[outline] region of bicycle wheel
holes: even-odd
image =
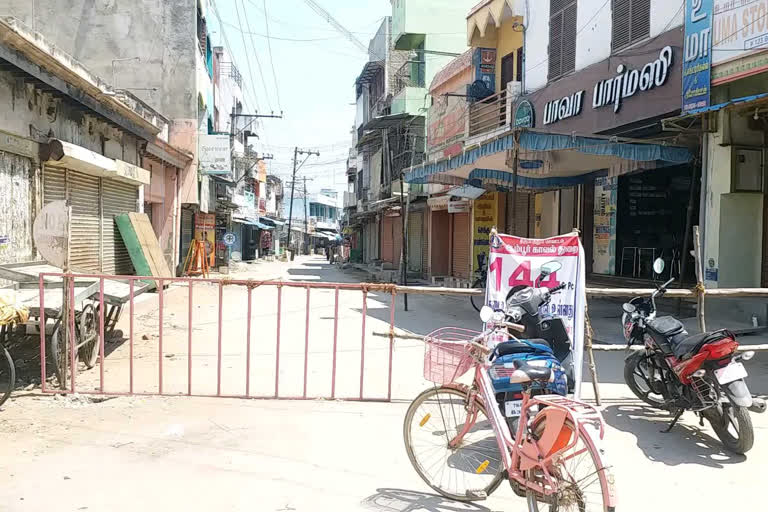
[[[615,512],[615,506],[608,507],[604,496],[612,494],[613,477],[593,441],[596,437],[591,435],[589,430],[582,427],[579,434],[579,440],[574,446],[559,455],[548,469],[559,489],[555,495],[543,496],[528,490],[525,494],[529,512]],[[557,441],[562,448],[569,443],[575,431],[573,423],[567,420],[563,425]],[[527,480],[544,483],[542,468],[535,468],[526,472]],[[541,437],[546,426],[546,419],[535,424],[533,428],[534,437]]]
[[[479,312],[483,306],[485,302],[485,296],[477,296],[473,295],[471,298],[471,302],[474,309]],[[482,279],[477,278],[471,287],[477,289],[486,289],[486,282]]]
[[[5,347],[0,347],[0,407],[9,398],[15,384],[15,367],[12,359]]]
[[[414,468],[427,485],[443,496],[458,501],[473,501],[490,495],[501,483],[503,476],[503,466],[495,434],[482,406],[476,405],[477,417],[474,424],[464,436],[458,447],[453,448],[448,445],[462,430],[468,419],[467,402],[468,396],[466,392],[455,388],[441,387],[426,390],[415,399],[409,408],[405,417],[403,434],[407,453]]]

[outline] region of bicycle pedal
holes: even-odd
[[[467,490],[465,494],[467,498],[474,500],[484,500],[488,498],[487,493],[483,490]]]

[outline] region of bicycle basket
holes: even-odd
[[[424,379],[439,385],[447,384],[455,381],[470,369],[473,362],[467,342],[478,336],[481,332],[458,328],[449,327],[436,330],[425,337],[426,347],[424,361]]]

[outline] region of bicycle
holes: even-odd
[[[425,378],[437,385],[419,394],[406,413],[403,432],[407,453],[414,468],[427,485],[443,496],[458,501],[472,501],[484,499],[499,487],[503,479],[507,479],[516,495],[526,499],[529,512],[539,512],[539,505],[548,505],[551,512],[568,510],[614,512],[616,503],[613,476],[598,446],[604,435],[604,424],[601,414],[588,404],[557,395],[531,395],[531,386],[538,381],[553,381],[555,369],[523,363],[496,368],[494,378],[507,375],[511,382],[523,384],[524,390],[518,424],[514,438],[496,400],[490,375],[489,349],[485,344],[500,328],[521,331],[523,326],[504,322],[504,317],[494,314],[494,326],[481,333],[457,328],[439,329],[427,336],[424,367]],[[474,368],[474,377],[470,385],[458,383],[457,378]]]
[[[10,396],[15,384],[15,366],[10,354],[6,348],[6,344],[13,327],[20,324],[24,324],[28,319],[28,310],[22,307],[18,307],[0,300],[0,405],[1,407]]]

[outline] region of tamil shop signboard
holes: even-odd
[[[712,42],[713,0],[686,0],[685,21],[685,37],[683,53],[682,111],[687,112],[709,106],[710,102],[710,81],[712,54],[711,49]]]
[[[642,120],[679,111],[682,83],[682,59],[683,35],[682,30],[676,29],[664,33],[647,43],[594,64],[553,83],[529,96],[539,130],[561,133],[599,133]]]
[[[224,134],[204,134],[199,136],[199,166],[201,174],[218,175],[227,175],[232,173],[230,141],[230,135]]]
[[[768,70],[768,53],[760,50],[768,49],[768,0],[703,0],[703,3],[712,3],[712,47],[711,56],[713,68],[712,73],[712,84],[717,85],[762,72]]]

